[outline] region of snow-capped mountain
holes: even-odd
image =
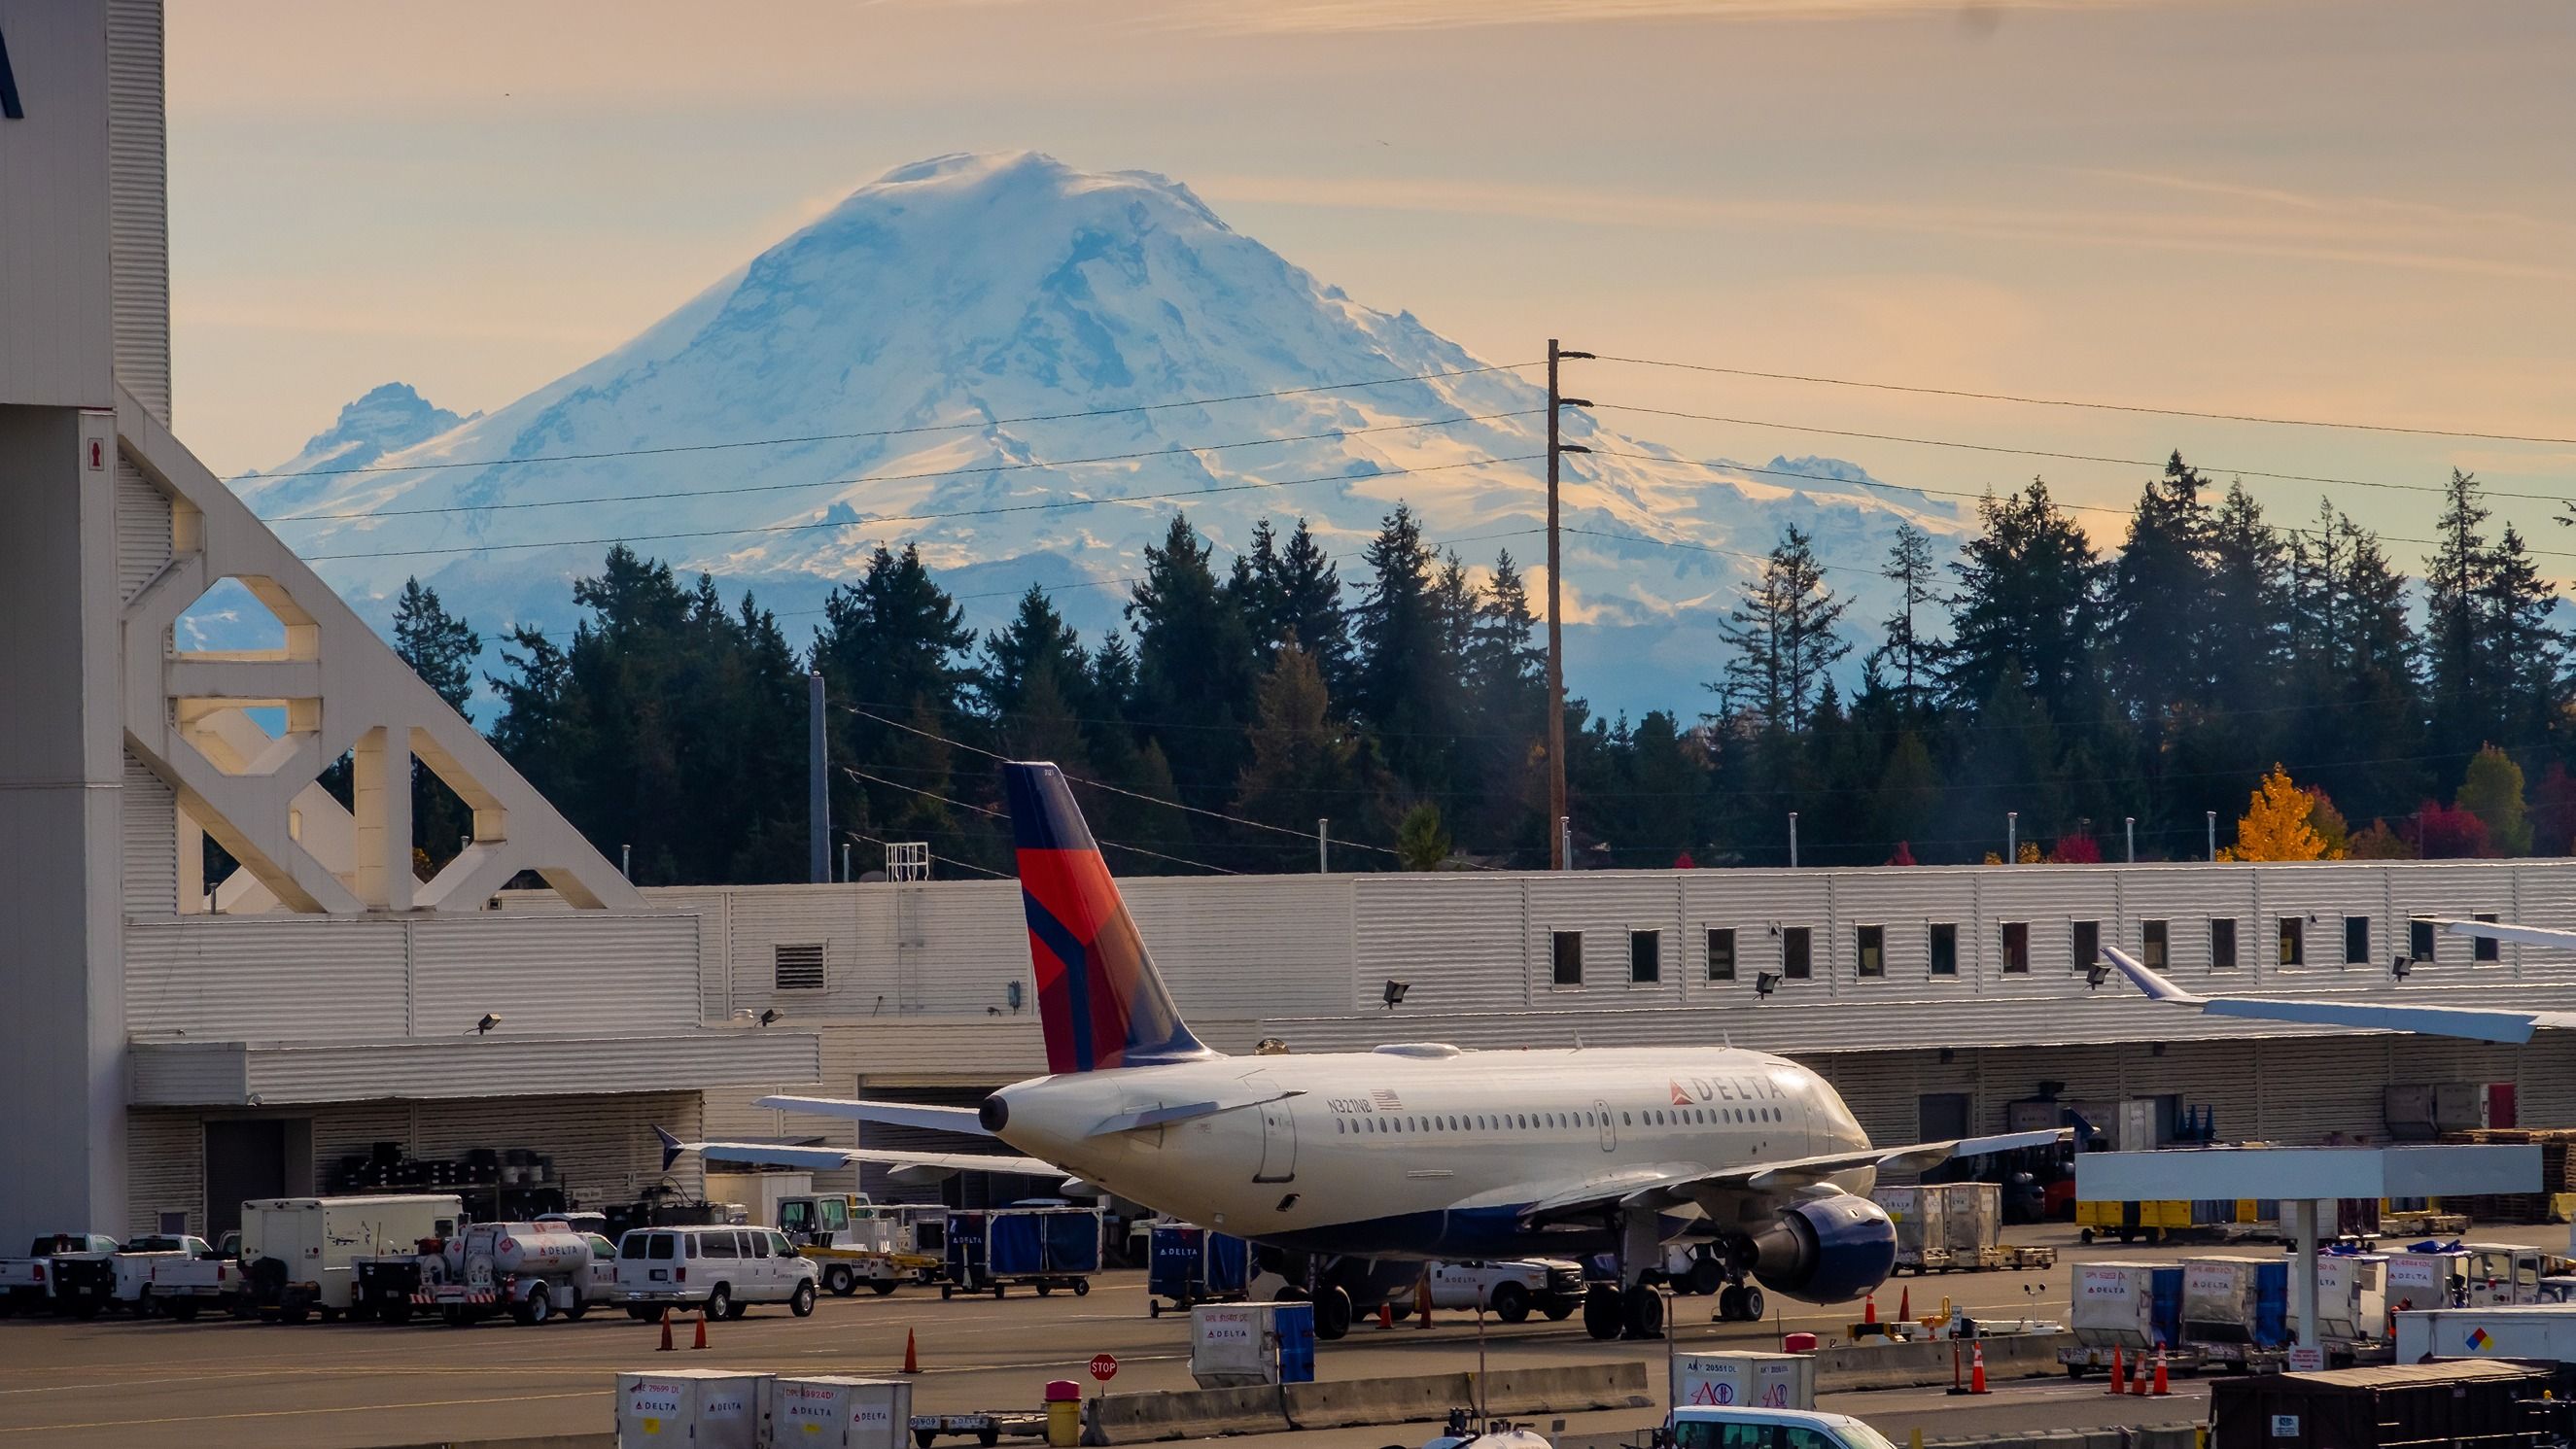
[[[1258,518],[1309,519],[1355,581],[1360,549],[1399,500],[1423,515],[1426,536],[1482,566],[1504,547],[1526,566],[1542,560],[1544,395],[1527,372],[1491,368],[1411,317],[1369,309],[1230,228],[1182,184],[1146,172],[1084,173],[1039,154],[947,156],[892,171],[599,360],[491,414],[458,419],[396,383],[367,394],[292,461],[236,485],[364,613],[381,618],[407,574],[431,583],[489,634],[509,620],[561,627],[574,615],[567,587],[617,540],[757,593],[801,642],[830,586],[854,575],[876,544],[915,541],[977,623],[990,626],[1034,580],[1091,636],[1113,623],[1124,589],[1176,506],[1224,550],[1244,544]],[[1786,524],[1800,523],[1825,559],[1880,560],[1900,519],[1949,536],[1962,526],[1950,505],[1876,486],[1847,462],[1786,458],[1736,472],[1677,465],[1674,453],[1569,416],[1567,437],[1597,450],[1569,461],[1565,512],[1570,686],[1605,708],[1700,708],[1719,661],[1713,625]],[[1874,574],[1842,572],[1856,621],[1887,612]]]

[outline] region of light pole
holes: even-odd
[[[1561,349],[1557,339],[1550,338],[1547,351],[1546,470],[1547,508],[1547,651],[1549,814],[1552,820],[1564,821],[1568,813],[1565,756],[1560,527],[1560,459],[1565,452],[1590,453],[1586,446],[1564,444],[1561,435],[1561,409],[1567,406],[1590,406],[1587,400],[1564,398],[1559,387],[1559,364],[1562,360],[1593,358],[1588,352]],[[1569,830],[1560,830],[1552,845],[1552,869],[1570,870]]]

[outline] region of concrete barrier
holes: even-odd
[[[1091,1401],[1087,1420],[1101,1441],[1112,1445],[1235,1434],[1278,1432],[1292,1427],[1279,1385],[1253,1387],[1104,1395]]]
[[[1481,1402],[1490,1415],[1511,1416],[1654,1407],[1645,1363],[1631,1360],[1625,1362],[1501,1369],[1488,1372],[1481,1399],[1474,1395],[1471,1374],[1470,1397],[1462,1402]]]
[[[1953,1376],[1953,1342],[1946,1340],[1849,1345],[1816,1352],[1818,1394],[1948,1384]],[[2056,1357],[2057,1350],[2074,1342],[2072,1334],[2015,1334],[1982,1339],[1989,1380],[2052,1376],[2064,1372]],[[1965,1376],[1969,1343],[1958,1342],[1958,1372]]]
[[[1302,1383],[1285,1386],[1286,1417],[1292,1428],[1311,1429],[1442,1420],[1452,1408],[1471,1403],[1471,1375],[1464,1373]]]

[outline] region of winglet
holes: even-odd
[[[653,1129],[662,1146],[662,1170],[667,1173],[682,1153],[688,1149],[675,1135],[656,1125]]]
[[[2116,968],[2152,1000],[2178,1005],[2199,1006],[2206,1004],[2206,998],[2189,993],[2118,948],[2106,947],[2102,952]]]

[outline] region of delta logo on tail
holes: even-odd
[[[1182,1024],[1061,773],[1053,764],[1009,764],[1003,768],[1050,1072],[1061,1074],[1167,1063],[1210,1054]]]

